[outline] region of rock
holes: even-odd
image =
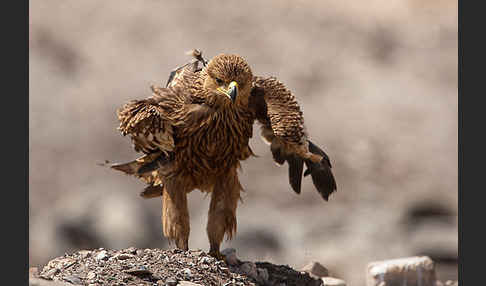
[[[68,286],[68,285],[72,286],[72,284],[64,283],[57,281],[50,281],[38,278],[30,277],[29,280],[29,286]]]
[[[326,268],[318,262],[314,261],[312,262],[311,262],[302,268],[301,270],[306,272],[310,274],[313,277],[319,277],[317,278],[325,277],[329,275],[329,272],[327,268]]]
[[[192,277],[192,273],[190,269],[189,268],[185,268],[184,270],[183,268],[183,273],[185,278],[188,279]]]
[[[53,268],[49,270],[44,274],[40,275],[42,277],[47,279],[51,279],[52,281],[53,276],[60,272],[61,271],[57,268]]]
[[[187,281],[181,281],[176,285],[179,286],[203,286],[203,285]]]
[[[137,250],[137,248],[135,247],[130,247],[124,250],[124,251],[131,254],[136,254]]]
[[[321,278],[324,284],[321,286],[346,286],[346,282],[343,280],[331,277],[325,277]]]
[[[220,252],[225,256],[225,261],[228,265],[232,265],[233,266],[238,264],[238,260],[236,254],[236,250],[233,248],[227,248]]]
[[[259,278],[258,277],[257,268],[255,264],[251,262],[244,262],[239,268],[240,271],[244,274],[255,279]]]
[[[213,260],[212,258],[208,257],[203,257],[199,259],[199,262],[203,264],[210,264]]]
[[[87,250],[80,250],[82,251],[78,251],[78,253],[81,257],[83,259],[87,258],[87,257],[91,256],[91,251]]]
[[[124,260],[136,257],[133,254],[121,253],[118,254],[113,257],[119,260]]]
[[[263,283],[261,284],[267,284],[269,278],[269,274],[267,269],[263,268],[257,268],[257,272],[259,280]]]
[[[139,266],[141,267],[135,268],[128,270],[122,271],[124,272],[131,275],[138,276],[147,276],[152,274],[152,272],[145,267],[143,266]]]
[[[104,250],[100,251],[96,256],[95,259],[98,260],[104,260],[108,259],[108,254],[106,250]]]
[[[366,286],[374,286],[401,285],[405,283],[409,286],[435,286],[436,284],[435,266],[433,261],[429,257],[425,256],[417,257],[412,257],[389,260],[373,262],[368,265],[367,282]]]
[[[177,280],[173,278],[170,278],[166,280],[165,283],[165,285],[170,286],[175,286],[179,283],[178,282]],[[163,285],[164,285],[164,284],[160,284]]]
[[[73,284],[77,285],[81,285],[83,283],[81,279],[79,277],[72,275],[67,276],[63,277],[63,281],[64,280]]]
[[[96,273],[92,271],[88,272],[88,273],[86,277],[86,279],[91,280],[95,278],[96,278]]]

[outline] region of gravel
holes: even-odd
[[[182,251],[177,249],[168,250],[156,249],[137,249],[132,247],[127,249],[118,250],[106,249],[83,250],[55,258],[47,263],[37,277],[41,279],[72,283],[66,285],[149,285],[153,286],[160,285],[280,285],[322,285],[322,280],[310,277],[308,273],[297,271],[285,265],[276,265],[266,262],[259,262],[239,261],[234,255],[231,259],[232,265],[228,265],[225,261],[218,261],[201,250]],[[228,253],[235,253],[231,249]]]

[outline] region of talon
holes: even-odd
[[[225,260],[225,255],[224,255],[219,251],[210,251],[208,254],[213,257],[217,259],[218,260]]]

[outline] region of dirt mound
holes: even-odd
[[[63,282],[69,285],[203,285],[322,285],[322,280],[312,278],[305,272],[301,272],[284,265],[276,265],[266,262],[246,262],[235,260],[229,265],[224,261],[219,261],[200,250],[183,251],[176,249],[171,250],[151,249],[131,248],[120,250],[113,250],[101,248],[93,250],[82,250],[53,259],[44,267],[40,273],[32,273],[31,286],[34,280],[40,285],[40,279]]]

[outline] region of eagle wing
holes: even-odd
[[[145,99],[130,101],[117,110],[118,119],[120,123],[118,129],[124,136],[128,135],[132,141],[135,151],[144,153],[144,155],[130,162],[113,164],[110,167],[130,175],[134,175],[150,185],[141,193],[142,197],[149,198],[161,195],[163,183],[158,173],[158,169],[169,166],[174,157],[175,141],[175,129],[179,127],[197,124],[210,110],[207,106],[192,103],[191,95],[186,92],[183,87],[177,85],[166,88],[151,86],[153,95]]]
[[[253,86],[250,98],[249,104],[255,115],[256,120],[261,124],[262,130],[262,137],[270,146],[274,161],[282,166],[286,161],[289,166],[289,182],[292,188],[296,193],[300,194],[304,163],[307,168],[303,176],[311,175],[312,180],[314,185],[323,198],[327,201],[330,194],[337,190],[336,182],[331,170],[331,163],[326,153],[316,145],[308,139],[305,128],[303,114],[295,98],[289,90],[279,81],[273,77],[266,78],[260,77],[254,77],[252,82]]]

